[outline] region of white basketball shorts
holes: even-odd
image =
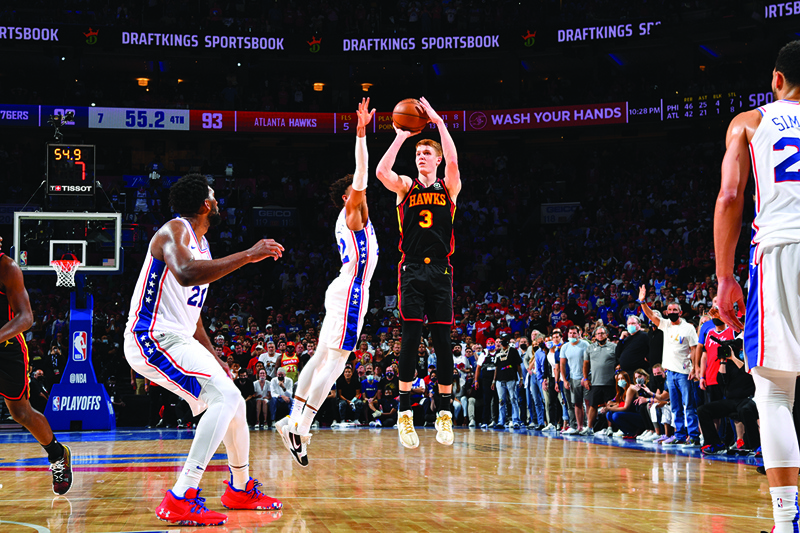
[[[170,332],[136,332],[135,335],[126,330],[124,345],[125,356],[132,369],[151,381],[185,399],[190,406],[194,415],[201,413],[207,408],[207,404],[201,399],[201,393],[208,380],[217,375],[225,376],[225,372],[212,354],[194,338]]]
[[[764,250],[760,258],[754,257],[754,252],[751,248],[750,267],[750,279],[745,321],[744,340],[744,347],[749,369],[758,366],[790,372],[800,372],[800,243],[793,243],[774,247]]]
[[[369,287],[357,278],[346,278],[340,275],[330,285],[326,292],[325,303],[326,312],[320,332],[320,341],[326,343],[328,347],[349,351],[353,351],[357,345],[359,336],[369,304]]]

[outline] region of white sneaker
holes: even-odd
[[[319,424],[316,420],[312,423],[311,428],[314,430],[319,429]]]
[[[412,410],[408,410],[399,413],[397,425],[400,440],[404,447],[412,449],[419,447],[419,439],[414,427],[413,414]]]
[[[276,428],[281,436],[284,445],[291,454],[293,458],[301,467],[308,467],[307,449],[307,445],[312,435],[299,435],[290,430],[296,428],[297,424],[291,422],[288,415],[276,423]]]
[[[591,430],[592,429],[588,427],[584,427],[577,433],[581,436],[587,436]]]
[[[473,420],[472,419],[469,423],[469,428],[475,428],[476,426],[476,422]]]
[[[376,419],[374,422],[375,423],[375,427],[382,427],[382,425],[381,421]]]
[[[621,430],[616,431],[618,432],[614,432],[610,435],[613,437],[617,438],[621,438],[625,436],[625,433]]]
[[[573,435],[578,434],[578,432],[575,428],[569,427],[569,428],[561,433],[564,435]]]
[[[375,426],[376,428],[376,423],[375,421],[371,421],[370,423],[369,421],[369,426],[374,428]]]
[[[553,431],[557,428],[552,424],[547,424],[541,431],[543,432],[548,431],[546,432]]]
[[[446,445],[453,445],[454,437],[452,426],[452,414],[448,411],[440,411],[435,422],[435,427],[437,431],[436,440],[440,443]]]
[[[657,433],[653,432],[651,436],[648,438],[646,442],[653,442],[657,440],[662,436]]]
[[[648,430],[646,430],[641,434],[637,436],[635,440],[638,441],[645,441],[652,436],[652,431]]]

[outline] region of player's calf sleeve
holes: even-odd
[[[429,328],[437,360],[437,376],[439,384],[445,386],[453,385],[453,356],[450,336],[451,326],[448,324],[429,324]]]
[[[800,467],[800,449],[796,438],[785,438],[785,434],[788,428],[793,428],[794,424],[792,410],[795,392],[796,373],[779,371],[762,367],[756,367],[751,371],[756,388],[754,399],[758,409],[761,426],[761,440],[764,459],[764,465],[767,469],[774,468]]]
[[[411,382],[414,380],[415,360],[417,356],[419,344],[421,339],[423,325],[421,321],[403,321],[402,328],[402,341],[399,359],[399,381],[404,382]]]

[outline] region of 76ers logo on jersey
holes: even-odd
[[[84,331],[76,331],[73,336],[72,360],[77,361],[87,361],[87,333]]]

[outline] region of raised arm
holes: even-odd
[[[440,133],[441,142],[445,167],[445,184],[454,203],[462,187],[456,147],[444,121],[423,96],[420,101],[428,116],[431,122],[435,124]]]
[[[660,324],[661,319],[656,315],[645,301],[647,287],[643,284],[640,288],[639,297],[639,302],[643,311],[649,320],[650,320],[657,328]]]
[[[400,176],[392,170],[398,153],[405,140],[409,137],[415,135],[420,132],[414,133],[402,130],[395,127],[396,136],[377,166],[376,175],[386,188],[393,192],[395,192],[398,198],[397,202],[399,203],[408,191],[411,185],[411,179],[406,176]]]
[[[376,110],[369,111],[369,98],[363,98],[358,107],[357,114],[358,119],[355,152],[356,168],[354,173],[351,193],[345,203],[346,221],[348,228],[353,231],[359,231],[364,228],[368,218],[368,212],[366,200],[366,191],[368,179],[368,154],[366,140],[366,127],[372,119]]]
[[[206,284],[217,280],[246,264],[260,261],[270,256],[276,260],[282,256],[283,246],[271,239],[261,239],[250,249],[221,258],[212,260],[195,260],[189,248],[190,236],[186,226],[176,219],[164,225],[157,233],[151,244],[150,251],[154,258],[164,262],[182,286],[190,286]]]
[[[741,287],[734,277],[733,272],[736,248],[741,228],[745,189],[750,171],[749,141],[760,123],[761,115],[758,109],[738,114],[731,122],[726,135],[726,150],[721,169],[721,186],[716,202],[714,217],[714,237],[718,288],[717,305],[722,321],[739,330],[744,327],[733,311],[733,304],[738,303],[740,311],[744,312],[745,306]]]
[[[8,256],[3,254],[0,258],[0,280],[14,316],[0,328],[0,341],[7,344],[10,340],[30,328],[33,322],[33,315],[30,305],[28,294],[25,288],[21,268]]]

